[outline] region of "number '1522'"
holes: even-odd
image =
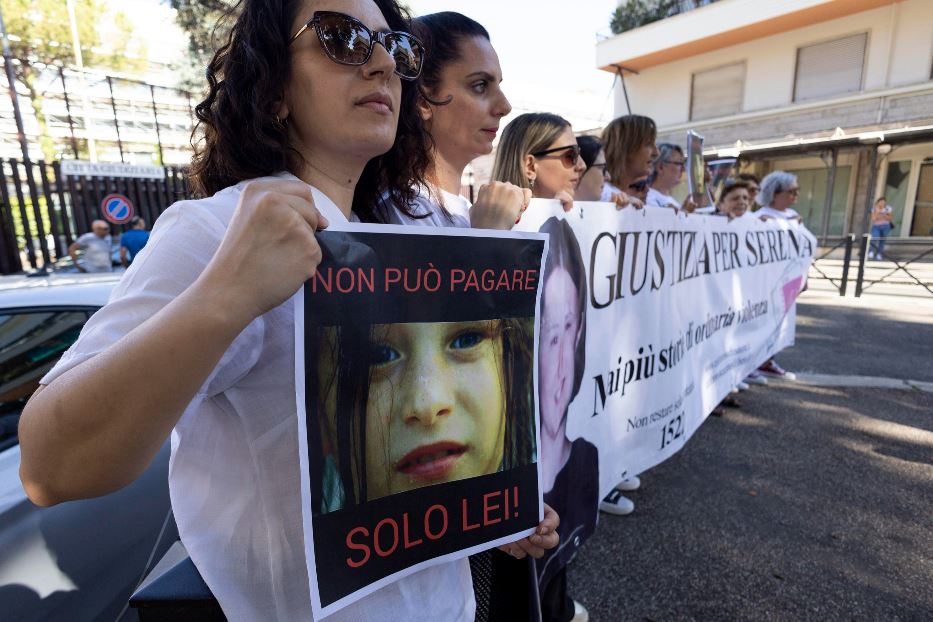
[[[683,424],[682,415],[678,415],[661,429],[662,433],[661,449],[663,449],[677,439],[681,438],[683,435]]]

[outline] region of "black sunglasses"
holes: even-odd
[[[542,158],[551,154],[559,152],[564,152],[557,156],[549,156],[552,157],[559,157],[563,165],[567,168],[573,168],[582,156],[578,145],[570,145],[568,146],[558,147],[533,153],[531,155],[535,157]]]
[[[640,192],[645,190],[648,184],[647,179],[643,179],[629,184],[628,188],[635,191]]]
[[[371,58],[375,43],[381,43],[395,62],[395,72],[401,79],[412,80],[418,78],[422,69],[424,54],[424,46],[416,37],[408,33],[399,31],[381,32],[374,32],[354,17],[342,13],[326,11],[317,11],[295,34],[289,42],[290,46],[303,32],[313,27],[327,56],[336,63],[355,66],[365,65]]]

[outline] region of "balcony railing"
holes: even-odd
[[[651,23],[711,4],[720,0],[622,0],[611,18],[610,29],[615,35],[644,26]]]

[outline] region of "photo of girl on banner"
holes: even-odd
[[[559,529],[560,544],[536,562],[540,584],[543,588],[569,563],[582,543],[595,531],[598,508],[598,452],[596,446],[581,437],[571,442],[567,437],[566,430],[569,405],[579,392],[582,383],[585,365],[586,309],[587,296],[585,267],[579,244],[566,219],[550,218],[540,227],[540,232],[550,234],[549,252],[545,264],[541,304],[541,333],[538,356],[539,374],[539,402],[541,417],[541,443],[542,485],[545,503],[555,508],[561,517]]]
[[[325,513],[356,506],[378,498],[435,484],[471,478],[533,463],[535,452],[532,387],[533,318],[458,322],[406,323],[368,325],[352,324],[317,328],[313,339],[320,354],[316,370],[309,369],[309,393],[317,395],[318,427],[309,429],[318,463],[312,465],[314,512]]]

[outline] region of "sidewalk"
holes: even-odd
[[[737,397],[744,407],[707,421],[678,455],[642,476],[642,489],[631,494],[636,511],[626,518],[602,515],[596,534],[570,567],[570,593],[588,607],[593,621],[645,620],[929,620],[933,612],[933,392],[903,382],[933,383],[933,299],[869,294],[857,300],[812,288],[798,300],[798,344],[777,357],[783,366],[805,375],[802,382],[755,387]],[[899,388],[878,388],[889,381]]]

